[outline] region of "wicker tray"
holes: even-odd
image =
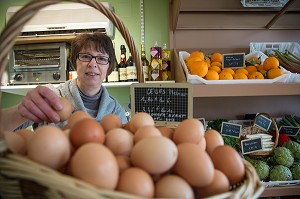
[[[134,199],[142,198],[133,195],[115,191],[106,190],[97,188],[87,183],[75,178],[58,172],[52,169],[34,162],[25,157],[13,154],[8,151],[2,137],[0,137],[0,194],[1,199],[17,198],[24,199],[22,198],[63,199],[110,199],[115,198]],[[10,19],[0,36],[0,75],[2,75],[7,63],[7,57],[24,25],[28,21],[32,18],[37,11],[49,5],[61,2],[63,0],[33,0],[27,4]],[[221,198],[258,198],[264,189],[264,185],[260,182],[255,170],[250,163],[244,160],[246,172],[244,180],[241,184],[236,186],[232,190],[222,194],[211,197],[216,199]],[[128,30],[117,16],[111,11],[95,0],[67,0],[74,2],[83,3],[95,8],[111,20],[124,38],[132,55],[137,67],[139,83],[144,82],[141,61],[139,54],[132,38]],[[0,126],[0,136],[2,135],[2,129]],[[1,121],[1,113],[0,116]]]

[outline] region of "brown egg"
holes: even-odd
[[[220,171],[215,169],[215,175],[213,181],[207,186],[199,188],[199,194],[201,198],[212,196],[219,194],[225,193],[225,192],[229,191],[230,186],[229,181],[225,174],[224,174]]]
[[[130,167],[131,167],[131,165],[130,158],[128,156],[122,155],[117,155],[116,157],[115,155],[118,164],[119,170],[120,175],[124,170],[125,170]]]
[[[137,129],[143,126],[149,126],[147,125],[154,126],[154,124],[155,124],[153,119],[151,115],[147,113],[143,112],[139,112],[139,113],[134,114],[130,120],[129,125],[129,126],[132,132],[134,133],[138,130]]]
[[[62,130],[54,126],[42,126],[37,128],[34,134],[29,141],[28,146],[28,155],[29,159],[57,170],[65,166],[68,161],[70,157],[70,142],[65,135]]]
[[[245,173],[245,167],[243,161],[241,157],[237,151],[231,147],[227,145],[223,145],[225,146],[217,146],[213,151],[211,155],[211,159],[212,159],[215,169],[219,170],[225,174],[229,180],[230,184],[230,185],[234,185],[240,182],[244,179]]]
[[[154,126],[144,126],[140,127],[135,133],[134,136],[134,142],[135,144],[139,141],[147,137],[152,136],[162,136],[159,130]]]
[[[70,162],[71,172],[73,176],[98,187],[101,188],[113,190],[116,188],[118,182],[119,176],[119,170],[117,161],[115,157],[111,151],[105,146],[101,144],[97,143],[88,143],[81,146],[75,153],[72,157]]]
[[[178,152],[178,158],[174,167],[174,171],[180,176],[184,179],[192,186],[199,187],[206,186],[212,182],[213,181],[214,173],[214,166],[208,154],[197,145],[196,144],[188,143],[183,143],[178,145],[177,144]]]
[[[179,124],[175,130],[174,134],[173,135],[173,140],[178,146],[178,144],[187,142],[191,143],[198,144],[204,136],[204,132],[205,134],[203,123],[198,120],[193,118],[189,118],[184,120],[180,123]]]
[[[25,150],[25,154],[27,154],[27,150],[29,141],[34,134],[34,132],[32,130],[28,129],[18,129],[20,130],[16,130],[15,133],[19,135],[25,140],[25,144],[26,148]]]
[[[164,126],[160,126],[156,128],[161,132],[162,136],[168,137],[168,138],[172,140],[173,138],[173,134],[175,130],[176,129]]]
[[[205,139],[204,138],[202,139],[201,140],[198,145],[204,152],[206,149],[207,144]]]
[[[101,124],[103,127],[106,134],[109,130],[111,130],[115,128],[121,128],[122,126],[122,122],[118,115],[114,114],[108,114],[104,116],[101,121]]]
[[[66,98],[62,97],[60,97],[61,103],[62,101],[63,109],[59,111],[56,111],[57,113],[60,117],[60,122],[66,121],[71,115],[73,111],[74,110],[72,105]]]
[[[155,184],[155,198],[178,198],[193,199],[195,198],[194,193],[192,188],[184,179],[179,176],[175,175],[165,175],[160,178]]]
[[[11,132],[7,131],[5,132],[4,133],[4,139],[7,145],[8,149],[12,152],[16,154],[23,155],[25,155],[27,152],[27,148],[25,139],[18,134],[14,132]]]
[[[104,130],[100,123],[99,123],[93,119],[89,118],[84,118],[79,121],[74,124],[74,125],[70,130],[69,137],[72,144],[75,148],[79,148],[82,145],[89,142],[94,142],[98,143],[103,144],[105,140],[105,135]]]
[[[87,118],[92,118],[89,114],[83,111],[79,111],[81,110],[77,111],[74,111],[76,112],[72,113],[68,121],[68,124],[67,125],[70,130],[74,124],[82,119]]]
[[[133,133],[131,129],[130,128],[129,122],[128,122],[124,124],[123,124],[122,128],[123,128],[131,132],[132,133]]]
[[[131,152],[133,145],[134,141],[133,140],[133,134],[130,132],[124,129],[120,128],[115,128],[109,131],[108,131],[106,135],[104,144],[115,154],[113,155],[120,155],[129,156]]]
[[[131,161],[134,166],[139,167],[151,174],[160,174],[165,172],[172,168],[175,163],[177,159],[178,153],[176,145],[169,139],[165,137],[161,136],[151,136],[143,139],[136,143],[133,148],[131,154]]]
[[[140,168],[135,167],[131,167],[123,171],[120,175],[119,181],[118,183],[117,190],[120,191],[148,198],[152,198],[154,195],[154,184],[151,177],[147,172]]]
[[[218,131],[211,129],[206,131],[204,136],[206,141],[206,150],[209,155],[211,155],[213,150],[218,146],[220,146],[224,145],[224,141],[221,135]]]

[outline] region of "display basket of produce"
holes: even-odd
[[[185,73],[187,80],[187,82],[194,84],[266,84],[279,83],[283,83],[289,81],[289,78],[291,74],[292,73],[286,70],[281,67],[282,71],[283,69],[283,74],[275,78],[271,79],[241,79],[221,80],[208,80],[195,74],[191,74],[190,70],[189,70],[185,61],[190,55],[191,54],[185,51],[179,51],[179,59]],[[255,57],[261,59],[259,60],[263,63],[264,61],[267,57],[263,52],[259,51],[255,51],[245,55],[245,60]]]
[[[262,143],[262,149],[255,152],[248,154],[251,156],[269,156],[277,146],[278,142],[279,134],[279,130],[277,126],[277,124],[274,118],[268,114],[266,113],[261,113],[257,114],[254,120],[252,125],[250,126],[243,127],[240,135],[240,139],[238,141],[238,145],[241,146],[241,141],[244,140],[248,139],[261,138]],[[268,129],[274,129],[275,133],[274,137],[268,133]],[[265,120],[261,120],[262,117],[267,119]],[[263,126],[265,125],[270,125],[267,127]]]
[[[241,4],[245,7],[282,7],[289,1],[287,0],[241,0]]]
[[[80,178],[77,178],[70,174],[73,170],[68,172],[67,161],[64,166],[59,169],[55,169],[32,160],[27,156],[21,155],[14,151],[9,138],[3,135],[17,136],[20,141],[20,136],[11,132],[4,132],[0,126],[0,195],[2,199],[17,198],[46,198],[53,199],[64,198],[77,199],[75,198],[94,199],[107,199],[118,198],[129,199],[148,198],[120,191],[113,188],[100,188],[94,184]],[[25,23],[31,19],[37,11],[49,5],[62,2],[58,0],[49,0],[41,1],[33,0],[28,3],[11,18],[2,32],[0,36],[0,57],[1,63],[0,70],[0,74],[2,74],[6,66],[8,54]],[[254,168],[248,161],[242,159],[242,164],[245,168],[245,172],[240,182],[224,193],[215,195],[210,198],[258,198],[265,188],[259,180]],[[138,77],[140,83],[144,82],[140,58],[132,37],[127,29],[119,18],[111,11],[95,0],[69,0],[71,1],[86,4],[98,10],[110,19],[123,36],[129,48],[137,67],[139,76]],[[43,127],[50,129],[51,138],[58,134],[61,141],[65,140],[67,144],[65,149],[69,150],[70,155],[71,147],[68,137],[63,134],[61,129],[49,125]],[[92,143],[89,146],[103,149],[112,159],[114,168],[118,171],[118,166],[112,152],[107,148],[99,144]],[[119,171],[112,174],[117,180]],[[164,142],[171,143],[169,139],[163,137]],[[87,161],[77,161],[80,163],[86,165]],[[107,181],[110,181],[113,177],[111,174]],[[38,134],[36,129],[33,136]],[[105,164],[103,161],[99,166]],[[45,130],[41,130],[45,135]],[[94,173],[90,175],[94,178]],[[98,160],[94,157],[93,161]],[[111,165],[106,168],[111,168]]]

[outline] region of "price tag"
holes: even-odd
[[[222,122],[221,130],[221,134],[224,135],[225,135],[233,137],[238,138],[240,137],[240,133],[242,128],[242,125],[226,122]]]
[[[253,138],[255,139],[250,139],[242,140],[241,143],[242,153],[245,154],[252,153],[263,149],[262,140],[261,138]]]
[[[263,115],[259,115],[256,119],[255,124],[253,124],[259,128],[264,129],[262,130],[268,131],[270,126],[272,122],[272,120],[267,117]]]
[[[243,68],[245,64],[245,53],[233,53],[231,54],[223,54],[222,57],[222,68]]]
[[[296,136],[300,131],[300,127],[285,126],[281,126],[279,129],[279,134],[285,134],[289,136]]]
[[[206,127],[205,118],[198,118],[199,121],[203,124],[204,128],[205,131],[206,129]]]

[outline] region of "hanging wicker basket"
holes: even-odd
[[[0,193],[1,199],[21,199],[25,198],[58,199],[110,199],[114,198],[131,199],[137,199],[142,198],[137,196],[116,191],[100,189],[93,186],[83,181],[61,173],[52,169],[34,162],[25,157],[8,152],[4,139],[0,136]],[[49,5],[61,2],[63,0],[32,0],[21,9],[10,19],[0,36],[0,76],[5,69],[9,52],[13,47],[17,38],[26,22],[30,20],[39,10]],[[111,20],[115,26],[119,31],[124,39],[132,55],[137,67],[138,79],[140,83],[144,83],[141,62],[138,51],[128,30],[120,19],[111,11],[95,0],[68,0],[68,1],[86,4],[98,10]],[[225,193],[210,198],[258,198],[264,189],[263,184],[260,182],[254,169],[248,161],[244,160],[246,172],[245,177],[243,182]],[[0,127],[0,135],[4,133]]]

